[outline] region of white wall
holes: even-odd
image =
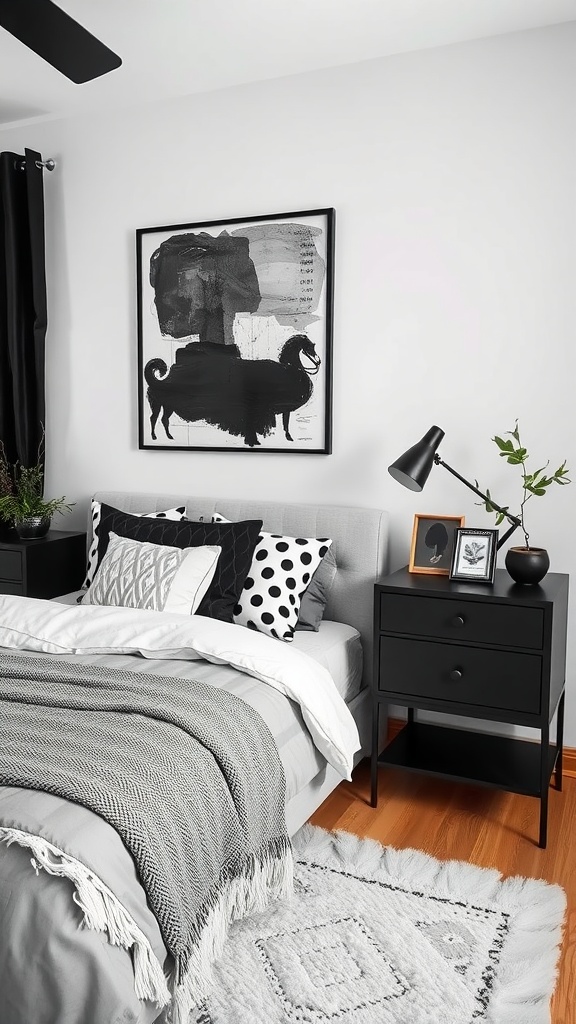
[[[384,59],[115,113],[0,132],[0,149],[35,147],[58,161],[57,170],[46,178],[50,326],[47,350],[48,492],[79,502],[67,525],[83,526],[88,493],[100,487],[186,491],[387,507],[392,513],[392,568],[406,563],[414,511],[466,515],[468,525],[494,525],[468,492],[438,467],[421,496],[397,486],[386,473],[387,464],[435,422],[447,431],[442,456],[466,475],[475,476],[503,503],[518,502],[518,474],[499,460],[490,435],[510,429],[518,415],[525,441],[539,466],[550,456],[553,467],[565,457],[576,473],[574,410],[576,291],[576,23],[567,25]],[[137,446],[135,273],[135,228],[331,206],[337,210],[334,363],[334,454],[328,457],[240,453],[139,452]],[[528,506],[533,541],[547,547],[555,571],[576,572],[576,549],[572,543],[576,483]],[[575,627],[571,631],[566,741],[576,746]]]

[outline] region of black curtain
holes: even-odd
[[[9,152],[0,153],[0,434],[8,462],[30,466],[36,464],[41,446],[40,458],[43,466],[44,456],[42,441],[45,418],[45,391],[44,372],[47,317],[45,271],[43,169],[35,164],[42,159],[39,153],[26,149],[24,156]]]

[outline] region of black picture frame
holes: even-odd
[[[138,342],[138,448],[156,450],[330,454],[332,450],[332,354],[335,209],[330,208],[136,229]]]
[[[472,581],[491,584],[494,582],[497,556],[497,549],[499,534],[498,529],[479,529],[465,527],[456,531],[455,541],[450,574],[450,580]]]
[[[465,516],[443,515],[436,515],[416,513],[414,517],[408,569],[411,573],[449,576],[457,528],[464,526]]]

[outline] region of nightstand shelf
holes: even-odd
[[[406,725],[379,755],[378,763],[461,782],[469,782],[531,796],[540,796],[540,744],[473,731],[413,722]],[[552,774],[556,758],[557,745],[549,744],[548,777]]]
[[[540,801],[539,846],[546,847],[549,781],[554,772],[557,789],[561,789],[568,592],[568,575],[549,573],[539,586],[518,586],[503,569],[497,571],[494,585],[454,582],[445,576],[413,574],[403,569],[375,583],[372,779],[371,806],[378,804],[378,767],[389,766],[538,797]],[[392,704],[408,707],[408,724],[383,751],[378,750],[380,711]],[[537,742],[482,731],[474,722],[484,720],[538,729],[541,741]],[[461,729],[415,721],[416,710],[466,717],[472,725]],[[557,713],[555,742],[551,742],[550,723]]]

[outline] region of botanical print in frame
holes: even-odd
[[[435,516],[427,514],[415,514],[412,536],[408,571],[415,573],[441,575],[449,576],[457,529],[464,526],[465,516]]]
[[[450,579],[467,581],[482,582],[491,584],[494,582],[498,547],[499,533],[498,529],[484,528],[457,529],[450,573]]]
[[[140,449],[331,453],[331,412],[334,209],[318,210],[142,229],[137,229],[139,426]]]

